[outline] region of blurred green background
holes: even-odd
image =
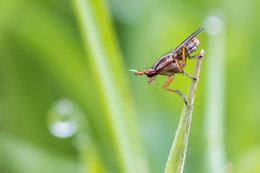
[[[108,172],[163,172],[182,110],[183,102],[178,95],[164,91],[162,87],[167,77],[158,76],[155,84],[148,86],[145,76],[134,76],[128,69],[142,70],[152,66],[158,58],[173,49],[189,35],[199,28],[204,26],[206,30],[197,36],[200,41],[199,50],[203,48],[206,52],[196,93],[192,124],[184,172],[229,172],[260,173],[260,109],[259,102],[260,74],[258,48],[260,23],[259,0],[240,1],[170,0],[134,0],[130,1],[120,0],[73,0],[69,1],[53,0],[0,0],[0,173],[11,173]],[[178,74],[169,88],[178,89],[186,95],[191,79]],[[189,60],[185,71],[192,75],[196,60]]]

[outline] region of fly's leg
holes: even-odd
[[[201,56],[199,55],[201,54],[196,54],[198,55],[191,56],[190,59],[195,59]]]
[[[188,55],[189,59],[191,59],[191,58],[190,54],[186,46],[183,46],[182,51],[182,60],[185,67],[186,63],[186,59]]]
[[[189,74],[184,71],[183,74],[190,78],[191,79],[198,80],[198,78],[193,77],[189,75]]]
[[[178,67],[179,70],[182,74],[184,70],[183,69],[180,65],[177,59],[176,60],[176,55],[172,54],[174,55],[171,55],[171,59],[172,57],[174,61]]]
[[[193,57],[196,57],[194,59],[199,57],[201,57],[202,58],[205,53],[206,52],[202,49],[200,53],[196,55],[191,57],[190,57],[189,53],[188,55],[190,59],[193,59]],[[183,74],[184,74],[188,77],[195,80],[199,80],[198,79],[193,77],[188,74],[183,70]]]
[[[178,67],[179,71],[182,73],[184,73],[184,71],[182,67],[180,65],[177,59],[174,58],[175,62]]]
[[[168,88],[169,84],[170,85],[174,78],[174,75],[173,75],[169,77],[166,81],[163,87],[164,90],[169,91],[176,93],[180,95],[184,101],[187,106],[188,104],[184,95],[178,90],[173,90]]]
[[[189,59],[194,59],[199,57],[203,57],[204,52],[205,53],[203,49],[201,51],[198,55],[192,56],[190,56],[190,54],[186,46],[183,46],[182,51],[182,60],[184,67],[186,64],[186,59],[188,55]],[[174,56],[173,59],[174,59],[176,64],[178,67],[180,72],[185,75],[191,79],[198,80],[198,79],[191,76],[187,73],[184,70],[180,65],[178,61]]]
[[[190,54],[186,46],[183,46],[182,51],[182,60],[183,66],[186,66],[186,61],[188,55],[189,59],[191,58]],[[175,61],[181,73],[185,74],[187,77],[186,73],[187,74],[180,65],[177,59],[174,58]]]
[[[191,79],[197,80],[198,79],[191,76],[187,73],[185,72],[183,68],[179,65],[179,63],[177,59],[175,59],[175,63],[176,63],[181,73],[185,75]]]
[[[186,59],[188,55],[189,59],[194,59],[199,57],[203,57],[203,54],[205,54],[205,51],[202,49],[200,53],[194,56],[190,56],[190,54],[186,46],[183,46],[182,51],[182,60],[185,67],[186,63]],[[187,76],[188,77],[192,79],[197,80],[197,78],[195,78],[186,73],[181,67],[181,72]],[[178,64],[178,62],[179,61],[175,60],[176,63],[179,68],[180,68]]]
[[[199,57],[199,54],[193,56],[191,56],[190,59],[195,59]]]
[[[205,51],[202,49],[200,53],[196,55],[190,57],[190,59],[195,59],[201,57],[203,57],[203,54],[205,54]]]

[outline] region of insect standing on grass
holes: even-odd
[[[183,41],[180,45],[171,52],[170,53],[165,55],[159,59],[157,61],[152,68],[145,69],[144,71],[130,70],[128,71],[133,71],[135,75],[141,75],[145,74],[148,78],[148,82],[149,84],[153,84],[157,75],[163,75],[168,76],[168,78],[165,83],[163,87],[165,90],[177,93],[181,96],[187,106],[187,102],[185,96],[178,90],[173,90],[168,88],[168,87],[173,80],[174,78],[175,73],[181,73],[194,80],[198,80],[195,78],[186,73],[183,69],[186,65],[186,61],[187,57],[190,59],[194,59],[199,57],[203,57],[204,52],[203,48],[199,54],[192,56],[190,54],[196,51],[198,47],[199,43],[199,41],[195,36],[199,33],[204,30],[204,28],[200,28]]]

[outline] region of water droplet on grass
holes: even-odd
[[[77,108],[74,103],[69,100],[63,99],[61,99],[54,103],[52,107],[50,108],[48,116],[48,126],[51,133],[55,136],[61,138],[67,138],[75,134],[78,130],[79,126],[77,120]]]

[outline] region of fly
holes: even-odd
[[[191,53],[195,52],[198,49],[199,41],[195,36],[205,29],[204,28],[200,28],[188,37],[177,47],[171,52],[163,56],[159,59],[156,62],[152,68],[145,69],[144,71],[130,70],[131,71],[136,72],[133,74],[138,75],[146,75],[148,79],[148,84],[153,84],[157,75],[163,75],[168,76],[168,77],[163,87],[164,90],[170,91],[178,94],[181,96],[187,106],[187,102],[185,96],[178,90],[173,90],[168,88],[168,87],[174,79],[174,75],[177,73],[181,73],[194,80],[198,80],[195,78],[186,73],[183,68],[185,67],[187,62],[186,61],[187,57],[190,59],[195,59],[199,57],[203,57],[204,52],[203,48],[199,54],[192,56],[191,57]]]

